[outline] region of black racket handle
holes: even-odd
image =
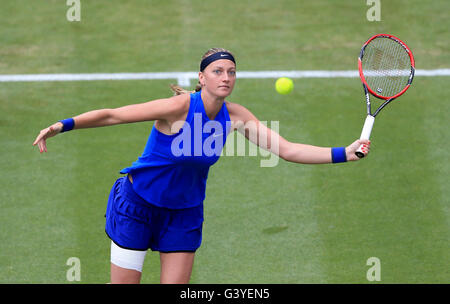
[[[363,158],[365,155],[363,152],[357,151],[356,150],[355,155],[359,158]]]

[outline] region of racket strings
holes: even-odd
[[[409,78],[411,71],[411,63],[409,55],[402,45],[392,39],[385,37],[378,37],[373,40],[366,46],[362,60],[363,73],[369,87],[377,94],[384,97],[391,97],[401,92],[408,83]]]

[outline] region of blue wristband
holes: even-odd
[[[336,163],[347,162],[345,147],[333,147],[332,149],[331,147],[332,163]]]
[[[72,130],[74,127],[74,119],[72,118],[68,118],[68,119],[61,120],[59,121],[63,124],[63,128],[61,132],[61,133],[64,132]]]

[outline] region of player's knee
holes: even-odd
[[[135,270],[123,268],[111,263],[111,284],[139,284],[140,282],[141,276],[141,272]]]

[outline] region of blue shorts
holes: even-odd
[[[202,239],[203,211],[203,204],[195,207],[183,209],[170,209],[152,205],[135,193],[132,183],[129,180],[127,175],[116,180],[110,192],[106,213],[106,225],[105,230],[110,239],[119,246],[123,248],[135,250],[146,250],[150,248],[153,251],[167,252],[182,251],[195,251],[200,247]]]

